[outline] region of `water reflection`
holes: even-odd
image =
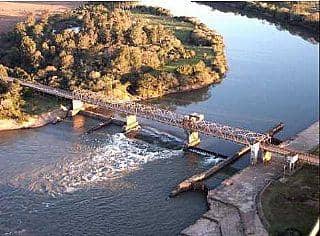
[[[218,10],[222,12],[233,12],[242,16],[245,16],[249,18],[253,18],[257,19],[264,20],[270,24],[275,25],[277,29],[281,31],[285,30],[289,32],[290,32],[290,34],[299,36],[311,43],[316,44],[319,42],[319,34],[316,32],[311,32],[310,30],[306,30],[304,27],[296,25],[289,24],[286,22],[282,22],[278,20],[273,17],[269,17],[261,14],[260,12],[250,11],[249,11],[245,9],[235,9],[227,4],[221,3],[211,3],[213,2],[209,3],[211,8],[217,10]],[[203,3],[199,2],[199,4],[203,4],[206,5],[206,3]]]
[[[151,141],[140,144],[127,145],[124,139],[112,148],[108,143],[115,132],[119,132],[119,128],[109,127],[84,136],[82,130],[97,125],[97,121],[79,118],[78,122],[64,121],[54,126],[50,125],[39,129],[0,133],[0,181],[4,184],[0,185],[0,234],[14,234],[47,235],[51,234],[62,235],[124,235],[128,234],[137,235],[176,235],[185,227],[191,224],[206,211],[205,199],[200,195],[189,193],[175,199],[166,200],[169,193],[180,181],[209,167],[214,160],[199,157],[193,154],[181,155],[173,155],[177,151],[158,144],[159,135],[143,134]],[[179,112],[203,112],[208,120],[216,121],[259,131],[268,129],[278,121],[283,121],[286,125],[284,135],[291,136],[318,119],[319,60],[318,55],[318,47],[267,24],[262,24],[260,20],[251,19],[230,13],[222,13],[194,3],[183,4],[178,1],[158,1],[161,6],[170,8],[174,14],[196,16],[210,27],[218,30],[225,38],[229,67],[228,77],[219,85],[187,93],[170,95],[155,102],[171,107]],[[124,167],[123,163],[132,166],[130,160],[140,160],[151,152],[155,153],[153,159],[131,172],[124,172],[118,182],[101,181],[108,186],[106,188],[95,182],[77,190],[53,198],[48,194],[42,194],[37,191],[27,191],[31,180],[44,180],[47,173],[54,177],[52,182],[58,184],[65,182],[68,187],[77,182],[77,176],[93,180],[99,171],[100,165],[105,163],[117,169]],[[229,155],[233,154],[239,147],[226,142],[205,137],[201,143],[205,148]],[[229,175],[248,165],[248,158],[242,158],[238,163],[208,180],[213,188]],[[178,144],[185,136],[181,135],[182,139],[176,139],[177,129],[168,126],[166,132],[174,135],[163,135],[163,143],[171,143],[174,139]],[[66,171],[71,172],[83,163],[85,172],[74,171],[71,175],[76,181],[65,180]],[[129,156],[128,160],[123,160],[123,155]],[[36,190],[41,184],[29,189]],[[155,124],[157,129],[162,128],[159,124]],[[105,151],[104,146],[111,147]]]
[[[86,119],[85,116],[81,115],[76,115],[78,116],[74,116],[72,121],[73,127],[74,130],[78,132],[83,132],[84,130],[85,123]]]
[[[210,85],[212,86],[206,86],[206,87],[191,91],[180,93],[170,94],[160,98],[156,98],[151,100],[148,100],[148,103],[158,104],[161,107],[172,110],[176,110],[178,106],[186,106],[191,104],[195,104],[199,102],[205,101],[211,98],[212,94],[210,91],[214,86],[215,85]]]
[[[200,18],[205,24],[209,25],[214,24],[219,22],[213,22],[209,23],[205,20],[209,18],[213,14],[212,9],[215,9],[221,12],[233,14],[234,10],[229,7],[226,4],[214,2],[214,8],[207,6],[203,3],[199,2],[199,4],[188,0],[179,0],[175,1],[165,0],[141,0],[140,2],[143,4],[163,7],[164,8],[170,9],[173,14],[177,16],[187,16]],[[311,43],[316,44],[319,39],[319,35],[316,33],[311,33],[298,26],[289,25],[285,23],[280,23],[272,18],[267,18],[261,17],[261,14],[254,12],[247,12],[239,11],[240,16],[245,16],[250,19],[260,19],[260,24],[265,22],[269,22],[270,24],[275,25],[278,30],[283,30],[287,31],[292,35],[297,35]],[[220,14],[220,20],[223,21],[228,19]],[[239,28],[237,30],[241,31],[243,29]],[[262,20],[268,20],[263,22]]]

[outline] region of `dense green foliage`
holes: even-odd
[[[24,101],[21,96],[21,91],[22,89],[20,85],[16,83],[9,83],[2,79],[1,78],[7,76],[7,72],[6,68],[1,65],[0,64],[0,119],[7,119],[22,120],[24,119],[24,115],[22,111],[22,108],[24,104]]]
[[[151,24],[136,12],[148,12],[172,19],[168,11],[163,9],[122,4],[111,4],[106,3],[102,5],[86,5],[78,9],[63,14],[50,16],[44,15],[38,20],[30,16],[26,21],[17,24],[14,31],[5,36],[1,40],[4,47],[0,49],[0,63],[14,69],[9,71],[10,75],[36,81],[52,86],[70,90],[78,88],[90,90],[122,98],[131,94],[145,97],[158,96],[174,91],[183,90],[183,86],[201,86],[219,81],[220,77],[226,72],[226,65],[222,40],[220,36],[206,28],[202,24],[191,22],[195,32],[191,38],[183,42],[175,35],[174,31],[161,24]],[[192,60],[197,55],[189,46],[201,45],[206,40],[205,45],[210,46],[215,56],[211,61],[201,62],[197,59],[196,64]],[[172,71],[164,70],[165,66],[180,60],[186,60],[180,67]]]

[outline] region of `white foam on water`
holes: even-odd
[[[221,161],[225,159],[219,157],[213,156],[208,156],[206,157],[205,157],[203,162],[205,166],[214,165],[215,165]]]
[[[33,190],[36,190],[53,194],[69,193],[85,187],[92,186],[105,181],[117,179],[131,172],[139,169],[145,164],[152,161],[169,158],[182,153],[182,150],[171,150],[137,140],[127,138],[124,134],[118,133],[106,139],[106,143],[101,144],[89,151],[87,147],[83,148],[83,155],[73,159],[65,160],[61,163],[55,165],[55,167],[44,174],[39,174],[37,178],[33,180]],[[81,154],[81,146],[79,151]]]

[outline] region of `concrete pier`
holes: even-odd
[[[124,128],[125,133],[126,133],[140,129],[140,127],[136,117],[136,115],[127,115],[126,118],[126,123],[123,128]]]
[[[193,147],[199,145],[200,143],[199,133],[195,131],[193,131],[189,133],[188,136],[188,141],[187,146],[189,147]]]
[[[84,103],[80,100],[72,100],[72,108],[71,115],[74,116],[80,112],[80,111],[84,110]]]
[[[238,159],[245,154],[250,151],[250,147],[249,146],[245,146],[232,156],[227,158],[223,161],[214,166],[207,170],[201,173],[194,175],[189,178],[185,180],[175,187],[175,189],[171,192],[170,196],[173,197],[177,196],[179,193],[187,191],[191,189],[193,189],[194,184],[208,178],[219,171],[220,170],[236,161]],[[284,125],[280,122],[279,124],[269,130],[268,130],[267,134],[271,136],[275,135],[275,134],[283,129]]]

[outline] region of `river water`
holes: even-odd
[[[218,161],[219,157],[207,157],[184,153],[178,146],[183,141],[184,133],[180,130],[146,121],[142,121],[143,130],[139,137],[130,139],[119,133],[120,127],[111,126],[89,134],[84,134],[86,130],[99,123],[98,121],[79,115],[55,125],[50,125],[39,129],[4,132],[0,133],[0,235],[175,235],[202,215],[207,209],[205,198],[202,194],[190,192],[173,199],[167,198],[173,187],[180,181],[213,165]],[[155,4],[168,8],[176,15],[194,16],[223,35],[225,41],[229,68],[227,76],[221,84],[188,93],[171,95],[153,102],[177,111],[187,113],[195,111],[205,114],[206,119],[263,132],[281,120],[286,126],[280,137],[287,138],[307,127],[318,119],[319,63],[318,44],[313,44],[264,21],[212,10],[208,7],[192,3],[172,1],[160,1]],[[239,146],[212,138],[202,137],[201,146],[230,156]],[[248,164],[248,158],[244,158],[206,182],[210,187],[214,187],[227,177]]]

